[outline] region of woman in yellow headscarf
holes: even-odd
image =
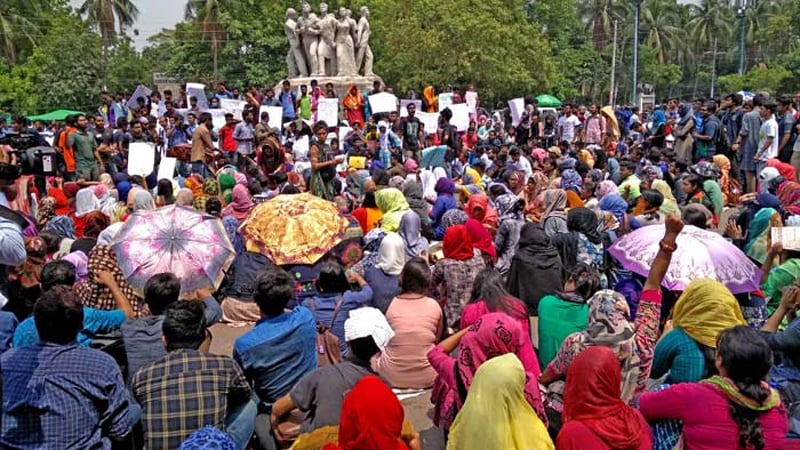
[[[660,211],[661,212],[667,215],[672,214],[677,214],[680,218],[681,214],[681,211],[677,204],[677,202],[669,185],[665,180],[657,179],[651,183],[651,188],[661,193],[664,198]]]
[[[396,188],[387,188],[376,192],[375,197],[377,206],[383,214],[380,223],[380,228],[387,232],[397,232],[401,221],[404,214],[411,211],[407,201],[402,192]]]
[[[526,376],[522,364],[516,355],[510,353],[489,359],[478,368],[470,388],[464,405],[458,414],[450,430],[447,450],[525,450],[530,449],[543,450],[554,449],[554,445],[544,425],[525,398],[524,391]]]
[[[433,86],[429,85],[430,86],[425,87],[423,91],[424,108],[427,113],[434,113],[438,112],[438,99],[436,95],[435,90]]]
[[[650,376],[656,379],[670,372],[665,382],[671,384],[682,382],[697,382],[713,374],[708,372],[714,365],[714,353],[718,334],[723,330],[738,325],[747,325],[737,300],[727,288],[716,280],[708,279],[697,279],[692,281],[677,301],[673,311],[673,329],[665,334],[655,347],[653,363]]]

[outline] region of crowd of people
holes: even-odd
[[[218,131],[196,98],[155,93],[128,110],[126,97],[105,94],[97,113],[71,116],[49,129],[58,156],[56,177],[19,176],[0,185],[0,350],[2,354],[2,447],[21,449],[276,449],[375,450],[424,448],[394,392],[430,390],[433,423],[444,433],[448,449],[721,449],[764,450],[800,448],[800,323],[794,314],[800,307],[800,254],[771,241],[772,228],[800,223],[800,147],[794,98],[763,95],[682,102],[676,98],[646,109],[565,105],[552,115],[527,96],[521,115],[476,107],[467,130],[459,133],[445,107],[436,130],[426,130],[411,103],[406,112],[372,114],[365,95],[352,86],[342,101],[340,124],[315,120],[315,98],[337,96],[332,87],[302,86],[299,96],[288,80],[280,93],[248,89],[240,122],[232,114]],[[139,214],[170,207],[191,208],[220,220],[235,256],[220,285],[186,294],[174,273],[152,274],[142,291],[131,288],[112,244],[124,223]],[[308,193],[330,202],[350,224],[346,235],[314,264],[276,264],[249,242],[242,226],[257,218],[257,208],[279,197]],[[759,290],[734,294],[718,280],[696,278],[681,293],[662,286],[686,226],[721,233],[762,269]],[[646,277],[629,271],[608,252],[613,243],[644,227],[662,227],[663,235]],[[154,143],[155,167],[149,176],[127,174],[128,146],[136,141]],[[250,328],[234,342],[232,356],[209,353],[214,323]],[[26,133],[44,140],[46,127],[16,115],[3,135]],[[260,105],[283,106],[282,128],[272,128]],[[179,159],[173,177],[158,179],[158,165],[165,156]],[[212,108],[235,95],[221,83],[207,100]],[[433,86],[422,92],[422,111],[439,111]],[[0,146],[0,165],[14,165],[16,150]],[[454,103],[463,103],[465,92],[450,88]],[[307,138],[308,151],[295,145]],[[389,90],[378,82],[372,92]]]

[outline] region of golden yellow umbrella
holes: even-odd
[[[621,135],[620,130],[616,116],[611,106],[605,106],[600,111],[605,117],[608,125],[607,129],[611,132],[615,140],[619,139]]]
[[[244,223],[240,226],[239,231],[246,241],[247,250],[260,253],[266,256],[276,265],[297,264],[313,265],[324,255],[343,240],[350,223],[338,210],[333,203],[307,193],[292,195],[280,195],[273,199],[256,206]]]

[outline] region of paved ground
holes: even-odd
[[[442,432],[431,423],[432,407],[430,400],[430,390],[423,394],[403,400],[402,403],[407,417],[421,436],[423,450],[444,450],[445,446]],[[239,336],[248,331],[250,327],[233,328],[223,324],[217,324],[211,328],[213,338],[211,348],[212,353],[231,356],[234,341]]]

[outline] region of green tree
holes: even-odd
[[[605,49],[612,39],[613,35],[613,25],[615,20],[623,21],[625,17],[629,15],[628,5],[628,1],[612,0],[577,0],[578,15],[587,28],[591,31],[595,49],[599,51]]]
[[[734,17],[734,12],[727,1],[723,0],[703,0],[700,4],[691,6],[692,13],[692,17],[687,25],[689,33],[694,41],[698,44],[707,48],[711,48],[715,39],[719,42],[724,43],[730,38],[733,29]]]
[[[139,84],[150,84],[152,80],[153,67],[142,58],[134,47],[131,39],[126,37],[119,40],[118,44],[114,48],[109,56],[108,65],[108,81],[107,90],[114,92],[127,91]]]
[[[39,35],[42,23],[42,12],[57,8],[60,2],[44,0],[2,0],[0,4],[0,59],[12,65],[27,54],[36,42]]]
[[[188,0],[185,10],[185,19],[195,21],[199,26],[200,35],[203,40],[209,42],[213,58],[213,70],[214,78],[217,79],[219,74],[218,66],[219,54],[226,38],[226,33],[220,22],[220,10],[228,3],[224,0]]]
[[[78,11],[82,16],[86,16],[88,22],[100,33],[102,40],[102,47],[104,59],[108,58],[111,47],[114,43],[116,37],[124,34],[125,27],[132,26],[139,14],[138,8],[134,5],[133,0],[84,0]],[[108,74],[104,72],[103,77],[103,85],[107,86]],[[117,22],[120,26],[117,30]]]
[[[642,28],[645,34],[644,42],[656,51],[656,59],[659,64],[666,64],[672,54],[676,54],[686,43],[685,39],[681,39],[682,31],[680,24],[680,7],[675,0],[650,0],[642,4],[641,15]]]
[[[8,104],[13,111],[27,114],[40,113],[59,108],[85,110],[90,110],[98,103],[97,96],[101,89],[101,72],[104,61],[100,49],[101,40],[98,34],[91,31],[88,24],[76,16],[63,12],[54,13],[47,30],[39,40],[32,53],[23,64],[16,65],[10,72],[10,76],[6,83],[0,83],[0,104]],[[67,51],[72,52],[69,57],[64,57]]]

